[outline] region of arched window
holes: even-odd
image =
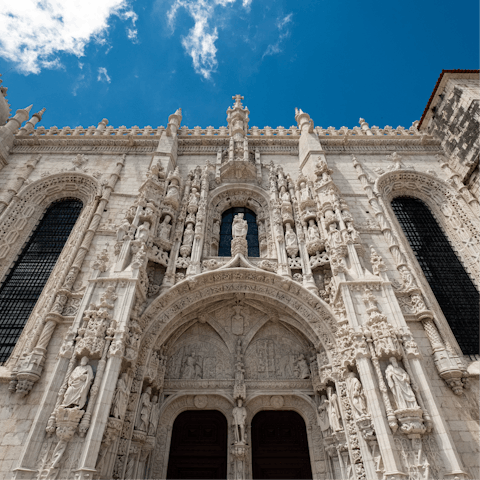
[[[51,273],[83,207],[82,201],[74,199],[65,199],[53,203],[47,210],[39,224],[24,247],[0,288],[0,364],[4,363],[8,358],[16,343]]]
[[[243,213],[248,225],[247,237],[248,249],[248,256],[253,257],[260,257],[258,237],[258,230],[255,213],[249,209],[244,207],[236,207],[228,210],[223,213],[220,231],[219,256],[231,256],[232,225],[234,216],[239,213]]]
[[[457,257],[445,235],[428,207],[420,200],[408,197],[396,197],[391,203],[393,209],[429,284],[464,354],[477,354],[479,350],[479,293]]]

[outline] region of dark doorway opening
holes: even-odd
[[[254,479],[312,479],[312,475],[305,422],[298,413],[291,411],[261,411],[253,418],[251,431],[252,445],[252,463]]]
[[[184,411],[174,420],[167,473],[167,479],[225,479],[227,474],[227,422],[225,416],[217,411]]]

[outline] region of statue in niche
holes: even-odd
[[[135,426],[136,430],[140,431],[147,432],[149,425],[149,420],[151,408],[151,402],[150,400],[152,391],[151,387],[147,387],[147,388],[141,397],[140,404],[140,412],[138,416],[137,421]]]
[[[280,197],[282,201],[282,203],[290,205],[290,195],[286,189],[286,187],[284,186],[282,186],[280,192]]]
[[[341,421],[340,407],[339,406],[338,397],[336,393],[332,387],[328,387],[327,392],[328,396],[328,400],[326,400],[327,404],[327,410],[329,421],[331,427],[334,432],[342,430]]]
[[[158,396],[153,396],[151,403],[151,411],[149,419],[149,423],[148,430],[147,434],[150,436],[154,436],[159,422],[160,414],[160,401]]]
[[[119,227],[117,231],[117,241],[123,241],[125,237],[128,233],[131,225],[127,219],[124,219]]]
[[[235,215],[232,226],[232,234],[233,238],[241,238],[246,239],[246,237],[248,230],[248,225],[246,220],[244,220],[244,214],[242,213],[238,213],[240,214]]]
[[[300,184],[300,192],[301,202],[305,202],[311,199],[309,190],[308,186],[305,181],[304,183],[303,180]]]
[[[321,241],[321,238],[318,226],[316,224],[314,219],[309,219],[309,226],[307,231],[308,239],[309,242],[314,242]]]
[[[389,358],[390,364],[386,369],[385,374],[388,385],[394,397],[398,410],[409,409],[418,409],[419,407],[414,393],[411,387],[410,378],[406,371],[399,366],[396,358],[394,357]]]
[[[84,407],[90,387],[94,377],[92,367],[88,363],[89,360],[86,356],[81,359],[80,365],[76,367],[70,375],[67,383],[68,387],[65,393],[62,405],[64,407],[73,407],[77,406],[80,410]]]
[[[200,196],[196,187],[192,187],[192,190],[189,196],[188,203],[188,212],[191,213],[196,213],[198,209],[198,207]]]
[[[287,222],[286,226],[285,239],[285,243],[287,252],[292,258],[295,257],[298,252],[298,248],[297,237],[295,233],[292,228],[291,224]]]
[[[346,385],[347,391],[353,410],[354,416],[357,418],[367,415],[368,413],[367,405],[366,400],[361,383],[357,377],[354,372],[349,372],[346,379]]]
[[[158,228],[158,237],[168,241],[170,237],[170,233],[172,225],[170,223],[171,219],[171,215],[166,215],[164,219]]]
[[[234,427],[235,437],[235,444],[246,444],[245,429],[245,424],[247,413],[245,408],[243,405],[242,399],[237,399],[237,405],[233,409],[232,413],[233,419],[232,423]]]
[[[298,377],[302,379],[306,379],[310,378],[310,370],[304,355],[302,354],[301,353],[296,361],[295,370],[297,374]]]
[[[136,233],[135,238],[140,241],[145,242],[149,239],[148,238],[150,231],[150,224],[149,222],[145,222],[140,226],[139,226]]]
[[[179,195],[178,180],[174,178],[169,185],[165,200],[166,200],[166,203],[177,204],[178,204],[179,199]]]
[[[189,223],[186,228],[184,233],[183,240],[183,245],[189,246],[193,245],[194,237],[195,233],[193,229],[193,224]]]
[[[202,379],[202,368],[196,359],[195,352],[191,352],[193,353],[189,355],[188,354],[185,360],[183,366],[181,376],[182,379]]]
[[[334,222],[329,225],[329,234],[328,232],[329,240],[329,244],[331,248],[335,248],[339,247],[343,245],[343,242],[341,234],[337,229],[337,224]]]
[[[123,415],[126,409],[127,405],[128,392],[127,389],[127,373],[122,373],[117,381],[116,390],[115,392],[111,410],[111,416],[115,418],[120,419]]]
[[[326,396],[322,394],[320,403],[318,407],[318,416],[317,414],[318,425],[323,433],[330,429],[330,425],[328,411],[327,412],[329,403]]]

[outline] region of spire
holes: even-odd
[[[33,132],[36,124],[41,121],[43,115],[46,110],[44,107],[41,111],[36,113],[32,115],[31,119],[20,129],[19,134],[22,135],[28,135]]]
[[[247,107],[243,107],[241,100],[245,98],[238,94],[232,97],[235,102],[232,108],[229,107],[227,110],[227,120],[229,127],[229,134],[232,136],[236,134],[240,134],[243,136],[247,135],[248,131],[249,113],[250,113]]]

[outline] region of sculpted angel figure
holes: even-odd
[[[419,407],[414,393],[411,387],[410,378],[406,371],[399,366],[396,357],[389,358],[390,363],[385,372],[385,377],[386,375],[388,385],[393,394],[398,410],[409,409],[418,409]]]
[[[112,402],[111,415],[115,418],[120,419],[126,409],[127,405],[127,398],[128,394],[127,387],[127,373],[122,373],[117,382],[113,403]]]
[[[245,424],[247,413],[245,407],[243,407],[242,399],[237,399],[237,406],[235,406],[232,412],[233,419],[233,423],[235,434],[235,444],[246,444],[245,429]]]
[[[246,237],[248,230],[248,226],[247,222],[244,218],[244,214],[242,213],[238,213],[240,214],[235,215],[232,226],[232,234],[233,238],[242,238],[246,239]]]
[[[350,399],[354,414],[357,418],[368,414],[367,406],[366,401],[361,383],[357,377],[354,372],[349,372],[347,376],[346,381],[347,392]]]
[[[84,356],[81,360],[80,365],[75,368],[68,379],[68,387],[65,393],[63,403],[62,401],[62,406],[67,407],[77,406],[80,410],[84,407],[90,387],[94,377],[92,367],[88,364],[89,358]]]

